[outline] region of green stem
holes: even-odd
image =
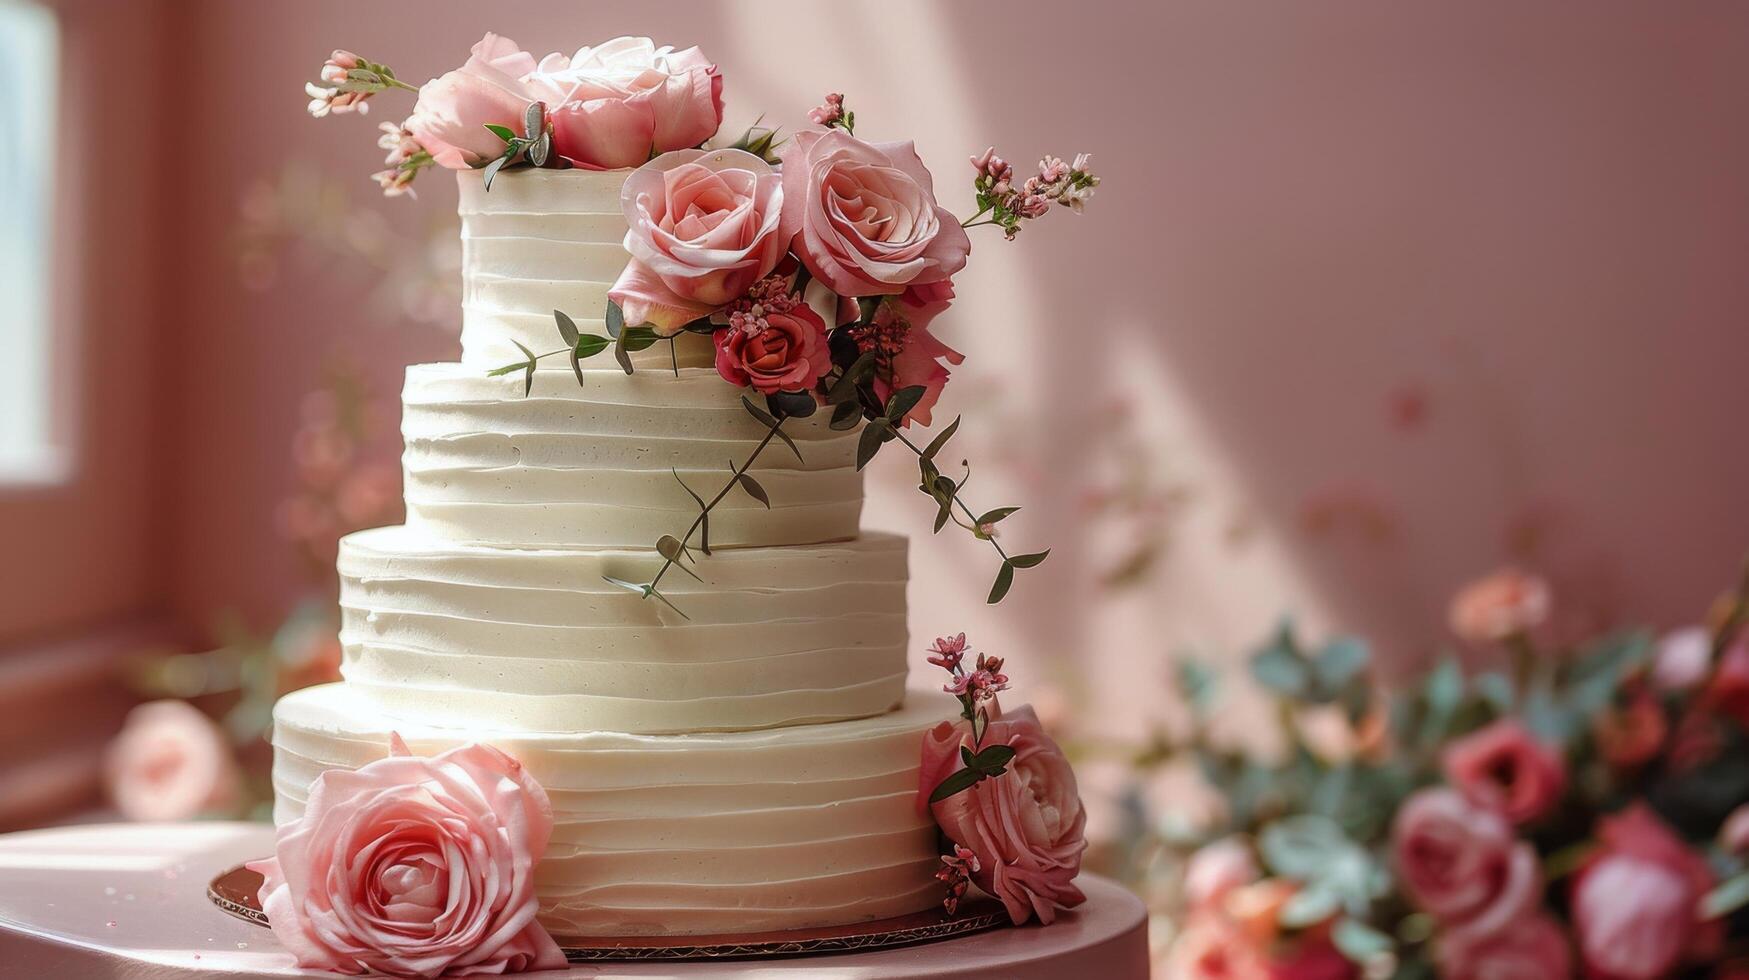
[[[397,78],[390,76],[384,76],[383,80],[388,86],[416,93],[420,90],[418,86],[411,85]]]
[[[731,477],[699,513],[680,540],[683,550],[689,545],[692,537],[702,525],[707,516],[737,484],[741,475],[746,472],[776,436],[785,419],[780,418],[768,431],[740,467],[734,470]],[[648,586],[653,590],[676,560],[674,557],[664,557],[664,562]]]
[[[994,203],[983,208],[973,215],[961,222],[962,228],[968,228],[980,223],[995,223],[992,221],[978,222],[978,219],[990,213],[994,210]]]
[[[958,506],[970,522],[970,527],[975,531],[977,527],[977,515],[960,497],[957,488],[952,501],[954,505]],[[914,452],[920,458],[924,458],[924,452],[905,436],[903,432],[895,425],[892,430],[899,441]],[[1005,563],[1010,557],[1000,543],[993,535],[986,538]]]

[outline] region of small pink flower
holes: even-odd
[[[1545,815],[1558,803],[1566,785],[1565,763],[1557,752],[1540,741],[1515,719],[1502,719],[1452,742],[1445,750],[1442,760],[1446,779],[1475,804],[1498,810],[1515,824],[1524,824]]]
[[[967,645],[966,634],[962,632],[950,637],[938,637],[929,648],[928,663],[953,672],[957,669],[966,651]]]
[[[981,868],[977,855],[962,845],[954,844],[953,853],[941,856],[943,867],[937,871],[936,878],[948,886],[949,893],[942,904],[949,915],[957,914],[959,904],[969,889],[973,877]]]
[[[1512,569],[1505,569],[1470,584],[1458,592],[1452,600],[1448,612],[1449,627],[1461,639],[1476,645],[1494,644],[1528,632],[1548,619],[1552,603],[1550,588],[1542,578]]]
[[[338,83],[347,80],[350,71],[361,66],[362,60],[358,55],[343,49],[335,49],[321,70],[320,77],[323,82]]]
[[[999,196],[1007,192],[1012,179],[1012,167],[1007,161],[996,155],[993,146],[986,149],[981,155],[969,158],[978,176],[977,187],[987,193]]]
[[[126,819],[136,821],[180,821],[203,815],[228,813],[241,799],[242,777],[226,735],[211,718],[183,700],[161,700],[137,706],[130,711],[122,729],[106,750],[104,772],[109,798]]]
[[[830,93],[825,96],[823,104],[808,110],[808,116],[810,121],[817,125],[829,127],[844,120],[844,110],[843,106],[844,96],[840,93]]]
[[[312,785],[304,815],[276,830],[275,856],[247,865],[264,876],[260,897],[275,936],[303,968],[424,978],[565,968],[564,954],[537,921],[534,871],[550,839],[554,816],[546,793],[517,761],[489,746],[467,745],[430,758],[412,757],[396,735],[389,756],[354,771],[327,770]]]

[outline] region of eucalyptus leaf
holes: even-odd
[[[509,128],[498,124],[488,123],[484,127],[505,142],[508,143],[516,138],[515,132]]]
[[[1315,662],[1315,670],[1320,687],[1331,697],[1364,670],[1370,659],[1369,648],[1365,641],[1357,638],[1340,637],[1327,642],[1317,655]]]
[[[902,421],[905,417],[919,402],[927,392],[927,387],[918,385],[904,388],[893,393],[886,406],[885,413],[887,419],[895,423]]]
[[[657,541],[655,546],[658,553],[672,565],[679,568],[688,575],[702,583],[703,579],[684,563],[684,559],[686,551],[684,546],[680,540],[671,535],[664,534]]]
[[[603,575],[603,579],[607,582],[618,587],[638,594],[647,598],[651,593],[651,588],[645,584],[636,583],[610,576]]]
[[[637,352],[647,349],[663,338],[658,336],[653,328],[645,325],[641,325],[622,329],[619,337],[628,351]]]
[[[1296,651],[1288,647],[1277,644],[1267,647],[1253,656],[1249,663],[1250,672],[1254,679],[1266,689],[1281,696],[1291,698],[1302,698],[1307,694],[1311,678],[1310,666]]]
[[[774,428],[778,426],[778,420],[764,408],[759,406],[744,394],[741,399],[742,405],[755,419],[768,428]]]
[[[1699,909],[1701,917],[1705,920],[1721,919],[1749,905],[1749,873],[1744,873],[1725,880],[1702,898]]]
[[[613,345],[614,341],[608,338],[591,334],[582,334],[576,341],[574,347],[575,356],[579,358],[587,358],[595,355]]]
[[[485,166],[482,177],[484,189],[489,192],[492,182],[499,171],[513,160],[519,148],[519,144],[513,140],[505,154],[495,159]]]
[[[860,471],[874,458],[883,443],[889,438],[892,431],[890,424],[885,419],[877,419],[869,422],[865,427],[859,439],[856,463],[856,469]]]
[[[957,416],[954,420],[931,440],[923,454],[925,458],[933,459],[956,432],[960,424],[961,418]]]
[[[629,331],[622,328],[615,335],[614,357],[626,375],[632,375],[634,371],[634,365],[630,359],[628,345]]]
[[[1342,907],[1341,896],[1332,889],[1315,882],[1303,888],[1282,904],[1277,914],[1277,921],[1284,929],[1295,930],[1304,929],[1327,920],[1337,913]]]
[[[1017,568],[1032,568],[1043,562],[1051,552],[1047,549],[1047,551],[1011,556],[1007,562]]]
[[[577,348],[580,338],[580,333],[573,319],[563,311],[555,309],[553,312],[558,332],[568,347]]]
[[[1346,916],[1335,923],[1331,931],[1331,941],[1343,955],[1357,964],[1364,965],[1394,950],[1395,944],[1391,937],[1355,918]]]
[[[513,341],[515,345],[527,358],[524,369],[525,391],[525,399],[531,392],[538,360],[531,350],[519,342]]]
[[[1009,591],[1012,585],[1014,577],[1014,565],[1009,561],[1004,561],[1000,567],[987,599],[987,604],[999,604]]]
[[[671,472],[676,480],[687,494],[695,501],[700,511],[700,549],[708,556],[712,553],[709,541],[709,509],[704,500],[678,474],[677,468],[671,466]]]
[[[861,407],[855,400],[836,404],[828,427],[835,431],[847,431],[855,428],[862,418],[863,413]]]
[[[605,328],[611,338],[617,339],[624,326],[624,316],[622,308],[616,302],[609,300],[605,308],[604,317]]]
[[[771,507],[770,499],[764,488],[749,473],[739,473],[736,478],[742,489],[765,506],[768,511]]]
[[[990,745],[979,751],[969,764],[991,775],[997,775],[1014,757],[1017,751],[1009,745]]]
[[[546,115],[546,106],[544,102],[536,100],[528,104],[524,111],[524,134],[528,139],[533,139],[545,131]]]
[[[998,508],[988,511],[976,518],[975,523],[981,526],[986,525],[993,525],[998,523],[1019,510],[1021,508],[1014,506]]]
[[[818,405],[811,393],[804,391],[779,391],[767,395],[767,405],[774,416],[783,417],[806,418],[814,414]]]
[[[970,768],[963,768],[955,771],[941,781],[931,794],[929,800],[933,804],[949,798],[967,789],[986,778],[984,773]]]

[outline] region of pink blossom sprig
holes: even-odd
[[[848,133],[854,134],[855,117],[853,112],[844,108],[844,95],[840,93],[827,93],[822,104],[809,110],[808,115],[811,122],[829,129],[834,128],[842,128]]]
[[[791,276],[774,274],[755,283],[744,296],[731,303],[727,310],[728,322],[731,328],[753,336],[762,333],[769,328],[768,315],[788,313],[799,303],[799,293],[792,293]]]
[[[1012,166],[996,154],[992,147],[970,160],[975,172],[974,183],[978,212],[961,224],[966,228],[987,224],[1001,227],[1009,241],[1017,236],[1024,222],[1042,217],[1054,202],[1079,213],[1102,180],[1090,171],[1090,154],[1078,154],[1072,165],[1055,156],[1046,156],[1040,161],[1039,172],[1017,187],[1014,183]]]
[[[377,93],[393,88],[417,92],[417,87],[399,80],[388,66],[369,61],[348,50],[336,48],[321,68],[318,81],[307,83],[304,89],[311,100],[307,109],[313,117],[321,118],[331,114],[368,113],[367,100]]]
[[[952,679],[942,690],[955,696],[961,704],[963,718],[970,726],[971,746],[960,751],[965,766],[949,774],[934,789],[929,799],[932,804],[948,798],[986,779],[1002,775],[1015,750],[1005,745],[982,746],[991,721],[990,712],[998,693],[1008,689],[1008,676],[1002,672],[1005,659],[980,652],[971,669],[967,669],[965,658],[969,651],[965,633],[952,636],[938,637],[929,649],[929,662],[946,670]]]
[[[385,160],[387,168],[372,175],[382,189],[385,196],[415,195],[411,183],[419,171],[435,162],[432,154],[423,147],[403,122],[399,124],[384,122],[379,126],[383,135],[379,137],[378,146],[388,151]]]
[[[948,887],[948,893],[943,902],[944,909],[950,915],[956,915],[960,903],[969,889],[973,875],[981,870],[981,864],[975,852],[965,846],[955,843],[953,853],[941,855],[942,866],[934,876]]]

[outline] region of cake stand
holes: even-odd
[[[234,980],[334,975],[297,970],[266,928],[222,912],[207,897],[208,884],[229,868],[272,851],[272,828],[262,824],[208,822],[80,826],[0,836],[0,973],[7,977],[126,978],[130,980]],[[753,960],[593,963],[531,976],[561,978],[677,977],[682,979],[742,976],[753,970],[763,980],[829,976],[837,980],[884,978],[1013,978],[1029,980],[1077,975],[1124,980],[1148,976],[1145,915],[1141,904],[1117,884],[1086,874],[1079,881],[1089,901],[1048,927],[999,928],[921,945],[834,954]]]

